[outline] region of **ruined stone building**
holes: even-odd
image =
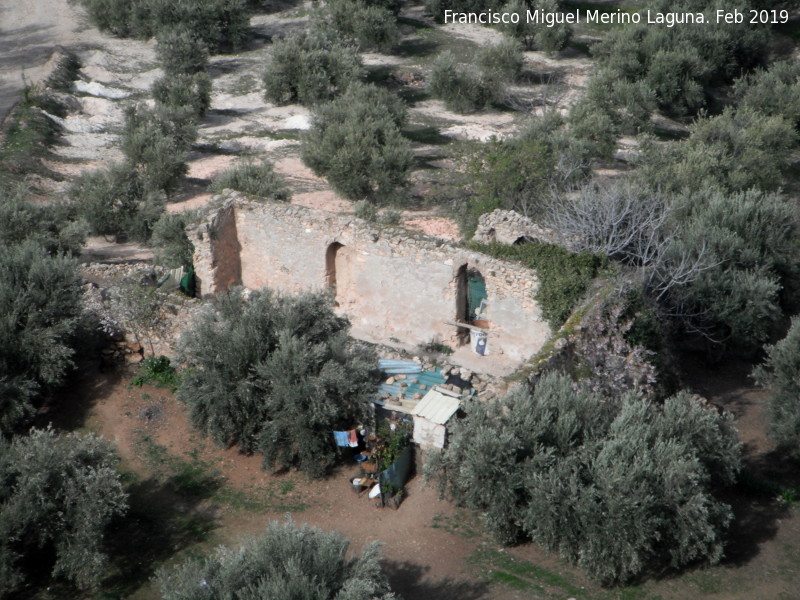
[[[521,363],[540,349],[551,333],[533,296],[539,283],[535,271],[402,229],[374,226],[358,218],[281,203],[250,201],[238,194],[230,193],[189,236],[195,247],[194,261],[200,295],[206,298],[237,284],[250,289],[268,288],[288,294],[308,290],[329,290],[335,300],[338,312],[351,318],[353,336],[373,342],[400,342],[407,347],[438,340],[455,348],[466,346],[476,326],[488,333],[488,351]]]

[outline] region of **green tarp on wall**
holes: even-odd
[[[411,470],[412,452],[411,446],[407,446],[389,468],[380,473],[379,478],[379,483],[382,490],[386,490],[389,485],[399,491],[405,484],[408,479]]]

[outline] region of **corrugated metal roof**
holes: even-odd
[[[460,404],[459,399],[444,394],[432,388],[419,402],[412,412],[412,414],[428,420],[434,423],[441,425],[445,424],[459,408]]]
[[[421,365],[413,361],[400,359],[379,359],[379,368],[384,372],[391,375],[394,374],[405,374],[418,373],[422,371]]]

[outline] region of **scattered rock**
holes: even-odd
[[[126,362],[130,364],[138,364],[142,362],[144,358],[142,354],[134,353],[124,355]]]
[[[130,94],[126,91],[110,87],[94,81],[86,82],[79,80],[74,82],[74,87],[76,91],[99,97],[113,99],[120,99],[127,98]]]

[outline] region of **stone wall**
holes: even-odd
[[[489,352],[505,354],[512,360],[524,360],[537,352],[551,334],[533,297],[539,282],[534,271],[398,228],[377,228],[359,219],[287,204],[254,202],[230,193],[226,202],[190,235],[195,246],[195,266],[202,296],[210,296],[236,283],[251,289],[267,287],[286,293],[328,289],[334,294],[338,311],[352,319],[354,336],[371,341],[386,342],[394,338],[410,346],[437,340],[456,348],[459,343],[456,327],[445,323],[458,317],[459,280],[464,277],[465,266],[478,270],[485,280],[488,297]]]
[[[197,287],[201,296],[213,295],[217,290],[224,290],[234,285],[240,285],[242,281],[241,260],[234,206],[232,201],[228,201],[221,208],[214,210],[206,221],[188,234],[195,246],[194,263]]]
[[[552,244],[559,244],[558,235],[550,229],[539,226],[530,219],[514,211],[498,209],[481,216],[473,240],[486,243],[496,242],[509,245],[528,242],[532,240]]]

